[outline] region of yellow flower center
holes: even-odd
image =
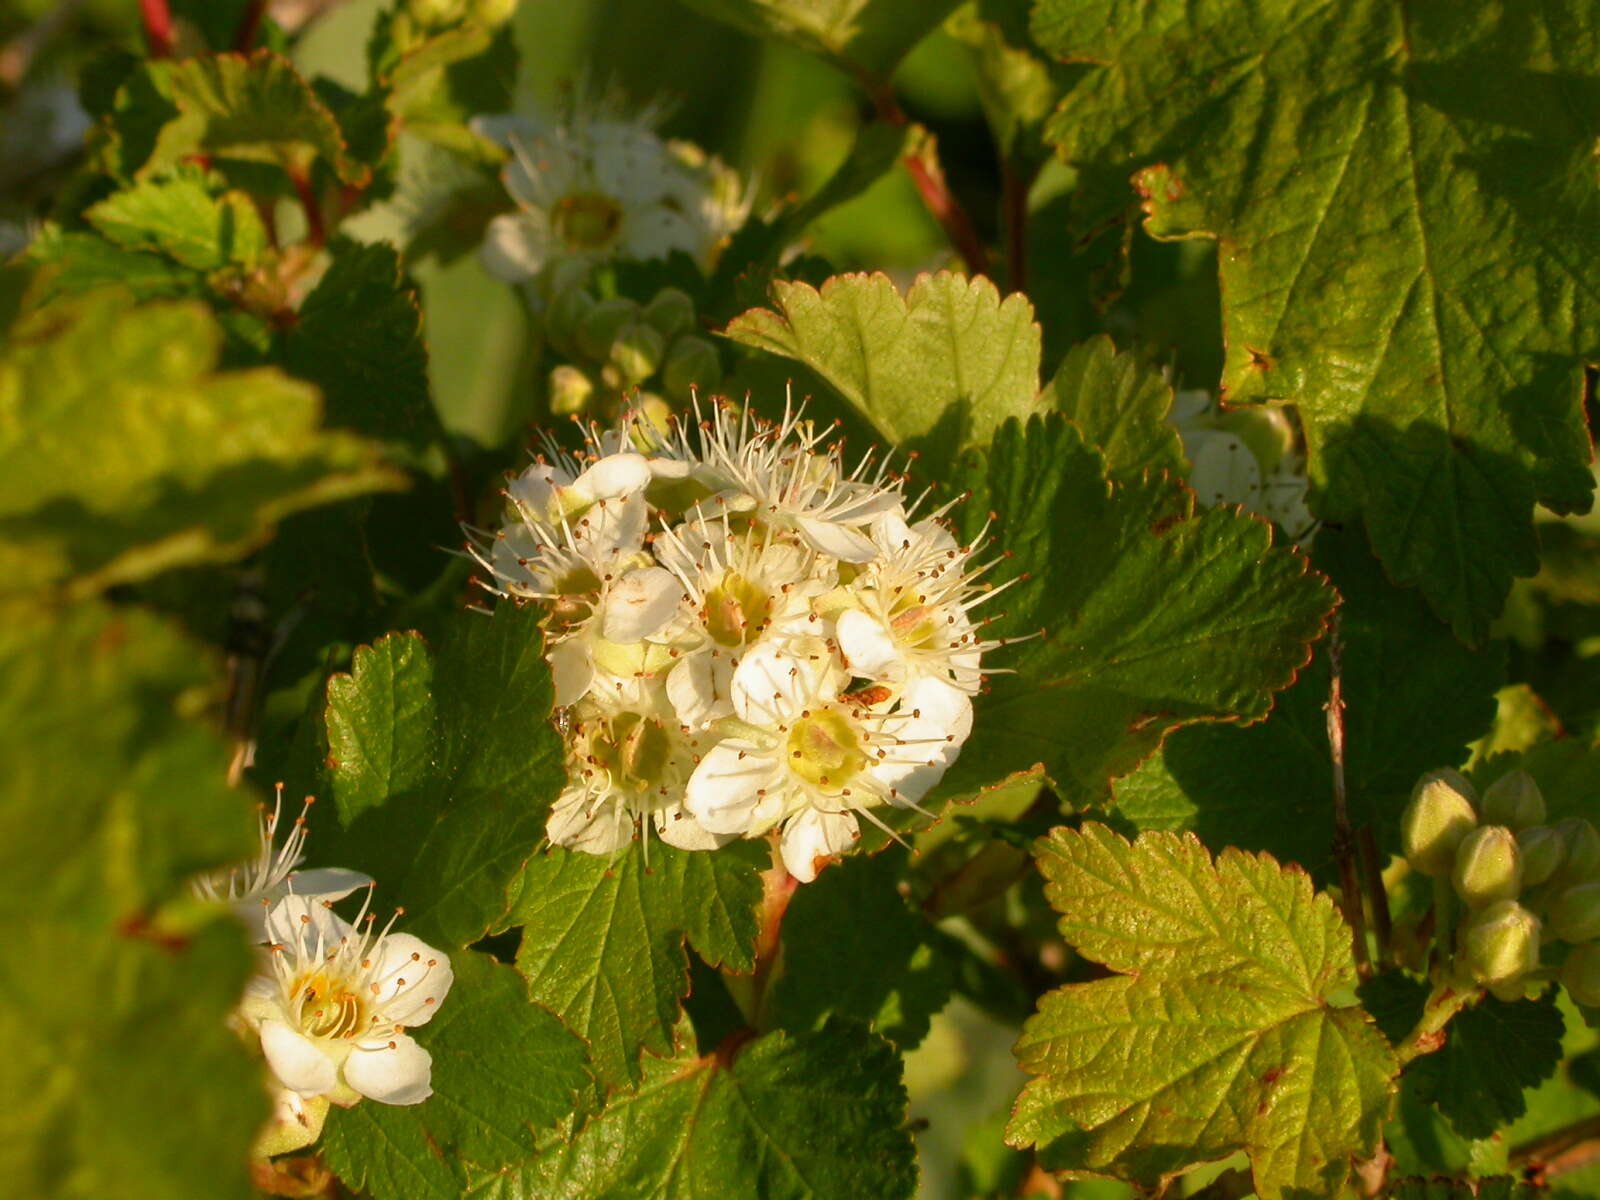
[[[622,714],[611,720],[609,731],[598,733],[591,748],[595,760],[609,772],[613,786],[640,794],[659,786],[671,753],[668,736],[659,722],[631,712]]]
[[[810,711],[791,727],[787,740],[788,762],[791,770],[812,785],[837,794],[866,766],[868,760],[856,725],[845,713],[830,707]]]
[[[552,222],[557,232],[570,248],[587,250],[600,248],[608,244],[615,236],[621,224],[623,212],[620,206],[609,197],[595,193],[576,193],[562,198],[554,207],[551,214]]]
[[[298,1003],[299,1024],[302,1032],[311,1037],[332,1039],[349,1038],[364,1032],[369,1022],[365,1001],[347,982],[319,970],[307,974],[296,980],[292,994]]]
[[[772,602],[767,592],[736,572],[725,573],[719,584],[705,595],[704,617],[707,633],[721,645],[732,647],[746,644],[759,633],[771,616]]]

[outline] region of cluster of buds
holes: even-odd
[[[195,879],[192,890],[201,898],[231,905],[258,944],[258,966],[233,1021],[239,1032],[260,1049],[271,1076],[274,1112],[254,1147],[260,1157],[284,1153],[309,1145],[319,1137],[331,1102],[348,1108],[364,1098],[398,1106],[419,1103],[431,1094],[431,1056],[404,1031],[429,1021],[454,979],[448,957],[415,937],[392,931],[398,910],[380,932],[370,908],[374,881],[366,875],[340,868],[302,870],[310,796],[280,844],[283,785],[279,783],[274,807],[260,817],[260,849],[253,860]],[[333,904],[361,888],[366,894],[354,924],[334,913]]]
[[[470,550],[490,576],[484,586],[503,598],[542,605],[559,720],[567,742],[568,781],[547,822],[550,843],[596,854],[613,854],[650,823],[674,847],[702,850],[775,832],[787,870],[803,882],[860,836],[858,817],[882,825],[873,809],[914,808],[956,757],[969,732],[986,641],[970,610],[999,591],[977,582],[985,570],[942,522],[945,508],[918,518],[897,477],[869,456],[848,470],[841,450],[793,412],[774,425],[718,403],[708,419],[655,425],[637,409],[606,430],[592,425],[576,458],[553,447],[509,486],[503,528],[475,536]]]
[[[1447,769],[1428,772],[1419,780],[1401,823],[1407,861],[1419,872],[1448,883],[1468,914],[1457,930],[1454,959],[1459,973],[1505,1000],[1525,996],[1543,957],[1560,955],[1557,944],[1570,946],[1560,971],[1561,980],[1578,1003],[1600,1005],[1600,859],[1600,834],[1588,820],[1572,817],[1547,826],[1545,801],[1534,778],[1520,768],[1502,775],[1480,795],[1461,773]]]
[[[1180,391],[1175,394],[1167,420],[1179,434],[1191,468],[1188,481],[1203,505],[1232,504],[1274,522],[1302,547],[1309,544],[1318,525],[1306,504],[1309,483],[1305,459],[1297,450],[1294,427],[1283,408],[1258,406],[1223,411],[1207,391]]]
[[[644,306],[623,297],[598,299],[584,287],[573,285],[556,295],[545,315],[545,330],[550,346],[569,361],[555,367],[549,377],[550,408],[555,414],[599,413],[607,420],[615,418],[627,403],[635,403],[656,421],[665,422],[669,409],[667,401],[687,406],[695,389],[713,390],[721,381],[721,364],[715,345],[699,334],[692,299],[676,288],[663,288]]]

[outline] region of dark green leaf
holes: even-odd
[[[1110,338],[1101,336],[1072,348],[1046,387],[1042,399],[1072,419],[1091,444],[1097,446],[1114,476],[1155,468],[1182,474],[1186,465],[1179,435],[1165,420],[1172,403],[1172,390],[1160,372],[1129,354],[1118,354]]]

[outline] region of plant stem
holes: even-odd
[[[248,53],[254,45],[266,5],[266,0],[250,0],[249,4],[242,15],[234,37],[233,50],[242,53]]]
[[[1591,1115],[1565,1127],[1541,1136],[1514,1149],[1510,1154],[1509,1163],[1512,1173],[1523,1177],[1536,1186],[1589,1165],[1600,1159],[1600,1116]]]
[[[1371,909],[1378,961],[1385,964],[1393,960],[1392,920],[1383,879],[1382,864],[1373,828],[1370,824],[1362,826],[1357,835],[1363,877],[1367,887],[1367,899]]]
[[[1454,917],[1455,894],[1448,877],[1440,876],[1433,879],[1434,948],[1434,965],[1441,970],[1449,963],[1453,955]]]
[[[171,56],[174,44],[173,23],[167,0],[139,0],[150,58],[163,58]]]
[[[1026,291],[1027,269],[1027,237],[1029,181],[1010,160],[1002,163],[1003,193],[1007,247],[1008,283],[1011,291],[1020,292]]]
[[[781,955],[781,925],[789,903],[800,882],[788,872],[778,852],[776,840],[772,841],[773,864],[763,875],[763,893],[755,951],[753,971],[748,975],[723,972],[725,985],[752,1030],[764,1032],[771,975]]]
[[[1332,764],[1335,828],[1333,846],[1340,878],[1341,906],[1352,933],[1352,949],[1358,973],[1364,979],[1372,974],[1366,937],[1362,890],[1356,855],[1356,842],[1348,816],[1344,762],[1344,729],[1340,666],[1341,646],[1339,618],[1336,613],[1332,619],[1329,650],[1330,668],[1330,691],[1326,707],[1326,726]]]
[[[1457,1013],[1480,997],[1482,991],[1472,988],[1461,989],[1441,983],[1430,994],[1421,1017],[1415,1027],[1396,1048],[1396,1055],[1402,1067],[1418,1057],[1437,1051],[1445,1044],[1444,1028]]]

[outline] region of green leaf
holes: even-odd
[[[1471,762],[1475,764],[1502,753],[1529,750],[1540,743],[1552,740],[1563,733],[1560,721],[1545,702],[1525,682],[1505,686],[1496,693],[1496,714],[1488,732],[1473,744]]]
[[[1509,1175],[1467,1180],[1407,1178],[1392,1181],[1386,1194],[1394,1200],[1533,1200],[1547,1193]]]
[[[1398,851],[1398,820],[1419,773],[1464,761],[1468,745],[1493,719],[1495,691],[1504,677],[1504,652],[1498,647],[1476,652],[1460,644],[1416,592],[1395,588],[1372,557],[1358,527],[1318,532],[1312,561],[1339,590],[1341,691],[1345,705],[1345,776],[1349,809],[1354,825],[1373,824],[1384,848]],[[1330,691],[1329,644],[1322,644],[1311,666],[1277,700],[1268,720],[1252,726],[1197,725],[1174,733],[1156,755],[1113,785],[1117,812],[1140,829],[1193,830],[1205,841],[1267,851],[1320,872],[1331,865],[1333,794],[1325,708]]]
[[[641,1047],[659,1055],[672,1052],[671,1036],[688,983],[684,938],[707,963],[735,971],[751,970],[762,886],[760,872],[770,861],[765,843],[737,842],[712,853],[682,851],[652,840],[647,869],[639,843],[613,858],[554,849],[529,861],[508,925],[523,925],[516,967],[527,977],[535,1000],[552,1009],[587,1041],[599,1076],[610,1085],[639,1080]]]
[[[113,173],[125,178],[146,177],[199,156],[221,170],[231,163],[263,164],[280,168],[291,181],[308,179],[313,163],[323,162],[341,183],[356,187],[367,181],[368,169],[348,155],[338,122],[286,59],[266,49],[250,55],[203,55],[181,60],[148,61],[123,84],[104,137],[101,159]]]
[[[1068,93],[1049,133],[1087,180],[1133,177],[1155,237],[1213,236],[1220,242],[1227,356],[1221,384],[1232,401],[1293,399],[1303,419],[1325,517],[1363,517],[1394,581],[1418,587],[1461,636],[1481,641],[1513,578],[1538,569],[1531,515],[1535,498],[1567,511],[1592,502],[1581,364],[1600,357],[1600,305],[1587,268],[1598,248],[1593,153],[1600,26],[1589,13],[1512,5],[1484,14],[1441,0],[1398,5],[1377,0],[1319,7],[1267,0],[1244,11],[1228,0],[1041,0],[1033,15],[1038,41],[1061,58],[1102,64]]]
[[[1192,494],[1150,475],[1111,484],[1099,456],[1065,418],[1053,416],[1003,426],[986,456],[970,453],[951,483],[975,494],[960,512],[970,538],[991,509],[998,515],[989,532],[994,549],[1011,553],[989,578],[1010,588],[980,614],[994,618],[984,636],[1026,640],[985,653],[985,664],[1015,673],[995,675],[976,702],[973,734],[942,786],[948,794],[969,791],[1039,763],[1070,794],[1104,797],[1110,778],[1129,772],[1175,727],[1199,720],[1256,719],[1266,714],[1272,693],[1287,685],[1307,659],[1309,642],[1320,634],[1334,598],[1296,553],[1274,548],[1267,523],[1220,509],[1195,512]]]
[[[772,285],[778,311],[756,309],[730,323],[725,334],[736,341],[802,362],[822,377],[893,446],[929,453],[933,476],[961,447],[986,444],[1008,417],[1025,418],[1037,410],[1040,332],[1026,298],[1018,294],[1002,299],[991,281],[944,272],[920,276],[903,299],[887,275],[841,275],[825,281],[820,291],[800,282]]]
[[[1043,137],[1046,122],[1066,88],[1084,71],[1083,67],[1058,65],[1042,53],[1027,32],[1026,5],[1010,0],[981,0],[958,8],[945,24],[945,31],[966,46],[986,118],[1000,148],[1017,170],[1019,164],[1031,174],[1053,154]]]
[[[422,337],[422,320],[416,289],[403,274],[395,248],[385,243],[363,246],[341,239],[334,243],[332,264],[299,309],[298,320],[285,341],[284,361],[288,370],[319,385],[325,395],[327,422],[373,437],[400,442],[416,452],[427,448],[442,432],[430,398],[427,353]]]
[[[58,226],[47,225],[27,248],[27,258],[49,268],[47,280],[41,290],[48,296],[77,293],[111,285],[124,287],[139,300],[194,296],[203,290],[204,279],[194,270],[157,253],[127,249],[91,232],[63,232]]]
[[[1147,833],[1131,844],[1100,825],[1058,830],[1038,844],[1038,861],[1065,940],[1116,975],[1050,992],[1025,1027],[1015,1050],[1024,1069],[1034,1075],[1016,1104],[1006,1140],[1019,1147],[1038,1145],[1048,1166],[1121,1178],[1152,1187],[1195,1164],[1247,1151],[1257,1192],[1264,1199],[1337,1195],[1348,1176],[1351,1155],[1370,1152],[1379,1138],[1398,1068],[1387,1042],[1360,1008],[1332,1006],[1330,998],[1356,983],[1350,932],[1328,897],[1313,893],[1308,877],[1267,857],[1226,850],[1214,861],[1194,837]]]
[[[1160,468],[1182,475],[1186,465],[1178,432],[1165,419],[1172,404],[1172,389],[1160,372],[1129,354],[1118,354],[1110,338],[1102,335],[1073,347],[1042,394],[1044,400],[1070,418],[1100,450],[1113,474]]]
[[[341,829],[322,828],[316,834],[319,855],[381,880],[383,902],[406,907],[406,931],[453,948],[474,942],[503,921],[509,903],[508,890],[544,834],[546,812],[564,784],[562,741],[550,724],[553,694],[536,611],[502,604],[491,618],[469,612],[456,613],[435,653],[417,633],[392,634],[356,651],[351,672],[329,680],[326,716],[329,787]]]
[[[887,1043],[849,1022],[831,1022],[821,1031],[792,1035],[780,1031],[739,1047],[698,1058],[687,1046],[667,1061],[650,1060],[638,1090],[614,1096],[605,1110],[582,1127],[568,1145],[557,1144],[522,1168],[489,1180],[470,1194],[478,1200],[535,1200],[555,1196],[646,1196],[668,1200],[710,1196],[758,1196],[781,1200],[824,1197],[910,1198],[915,1192],[917,1176],[912,1142],[905,1128],[906,1097],[898,1057]]]
[[[252,201],[242,192],[228,192],[216,197],[197,173],[184,173],[168,179],[142,181],[89,208],[84,215],[108,239],[130,250],[163,253],[182,264],[201,272],[236,264],[252,268],[268,248],[268,235]]]
[[[0,976],[6,980],[6,1002],[0,1006],[0,1073],[13,1103],[0,1139],[0,1173],[15,1196],[93,1197],[97,1200],[185,1200],[196,1195],[242,1200],[252,1195],[245,1167],[247,1150],[267,1106],[258,1068],[225,1023],[252,968],[243,930],[228,913],[186,900],[188,877],[254,852],[252,799],[226,788],[227,748],[216,734],[186,719],[212,684],[217,664],[167,624],[147,614],[88,603],[51,614],[13,601],[0,604],[0,917]],[[194,1100],[175,1121],[173,1105],[182,1096]]]
[[[1534,1001],[1505,1002],[1488,996],[1451,1019],[1443,1048],[1412,1061],[1406,1071],[1406,1083],[1418,1100],[1435,1105],[1464,1138],[1487,1139],[1528,1112],[1525,1094],[1553,1076],[1563,1057],[1562,1041],[1565,1025],[1553,988]],[[1359,991],[1363,1004],[1392,1043],[1403,1039],[1421,1017],[1428,990],[1427,985],[1392,971],[1363,983]]]
[[[913,1048],[927,1035],[931,1017],[943,1009],[951,994],[952,972],[933,925],[909,908],[896,889],[904,867],[903,855],[887,852],[872,856],[852,856],[823,872],[815,882],[798,888],[785,911],[782,929],[782,974],[771,988],[771,1010],[782,1027],[795,1030],[818,1028],[834,1014],[863,1021],[904,1050]]]
[[[0,365],[0,591],[13,592],[58,585],[76,596],[184,564],[239,557],[267,539],[276,520],[301,509],[396,485],[398,478],[380,463],[375,446],[346,434],[318,430],[319,404],[315,391],[271,369],[216,372],[221,333],[206,307],[194,302],[136,305],[121,292],[99,292],[56,303],[33,312],[14,327]]]
[[[588,1103],[593,1088],[581,1042],[549,1011],[530,1003],[526,986],[512,968],[471,950],[451,955],[456,980],[434,1019],[411,1032],[433,1057],[432,1096],[420,1106],[388,1106],[370,1102],[331,1111],[321,1147],[326,1162],[347,1185],[369,1192],[380,1200],[457,1200],[466,1184],[467,1166],[493,1170],[528,1158],[537,1148],[536,1132],[554,1126]]]
[[[833,61],[852,75],[863,77],[868,86],[885,82],[906,53],[944,20],[961,0],[683,0],[691,8],[756,36],[780,38]]]

